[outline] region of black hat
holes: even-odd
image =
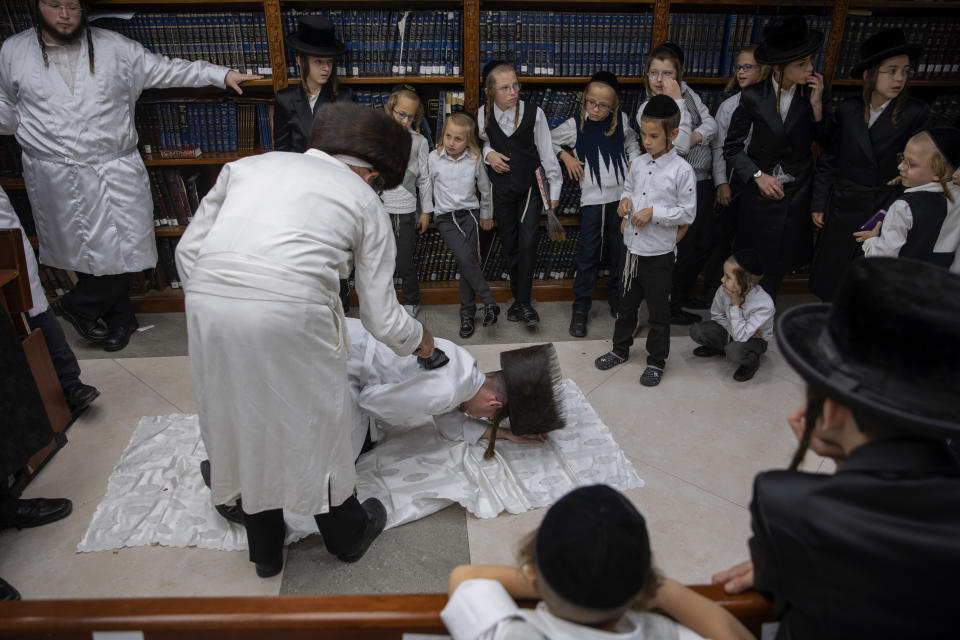
[[[508,64],[505,62],[497,59],[493,59],[486,63],[483,68],[481,72],[481,84],[485,84],[488,76],[492,70],[501,65]]]
[[[509,407],[510,427],[515,434],[542,434],[565,426],[562,402],[562,377],[557,354],[553,344],[549,343],[502,352],[500,356]]]
[[[960,168],[960,130],[950,127],[940,127],[927,130],[939,152],[944,156],[954,169]]]
[[[906,55],[912,60],[916,59],[923,51],[922,46],[907,43],[904,32],[900,29],[896,28],[882,31],[875,34],[862,43],[860,47],[860,62],[851,69],[850,76],[856,79],[860,79],[864,71],[880,63],[887,58],[899,55]]]
[[[805,57],[818,51],[821,47],[824,37],[822,32],[809,29],[806,21],[801,15],[790,15],[772,17],[764,28],[764,35],[754,54],[755,59],[759,64],[772,65],[782,65]]]
[[[669,51],[670,55],[676,57],[682,66],[684,58],[682,50],[677,44],[668,41],[663,43],[662,43],[653,49],[650,54],[650,58],[655,58],[660,50],[664,50]]]
[[[735,252],[732,257],[743,270],[752,275],[759,276],[763,276],[763,269],[759,254],[755,249],[747,248]]]
[[[296,53],[320,57],[333,57],[341,55],[346,51],[345,44],[337,39],[333,23],[325,17],[313,15],[309,15],[300,17],[297,30],[286,37],[287,45]]]
[[[575,489],[563,497],[548,510],[536,534],[535,547],[535,563],[540,579],[548,589],[570,604],[593,611],[614,611],[628,605],[642,589],[652,570],[650,544],[644,518],[624,495],[606,485],[594,485]]]
[[[646,104],[641,115],[641,118],[663,119],[672,117],[676,115],[680,112],[679,108],[675,100],[664,94],[657,94],[650,99]]]
[[[591,77],[588,84],[596,82],[607,84],[609,86],[616,92],[618,91],[619,87],[617,77],[611,72],[605,70],[601,70],[594,73]]]
[[[868,258],[853,262],[841,284],[834,304],[805,304],[785,311],[776,324],[776,335],[785,359],[813,389],[878,424],[932,438],[960,437],[960,281],[960,277],[932,264],[901,258]]]

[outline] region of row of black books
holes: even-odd
[[[154,227],[171,226],[186,226],[191,220],[207,190],[200,172],[195,172],[185,177],[180,169],[172,168],[148,168],[154,211]]]
[[[176,266],[175,251],[180,239],[179,237],[157,237],[158,262],[156,268],[145,273],[147,281],[148,289],[164,290],[168,287],[178,289],[183,286]]]
[[[576,270],[575,259],[580,245],[580,230],[576,228],[566,228],[566,240],[555,241],[541,228],[537,242],[537,257],[534,267],[534,279],[544,280],[573,278]],[[485,278],[489,281],[498,281],[509,280],[509,275],[505,267],[499,234],[493,233],[482,265]]]
[[[853,67],[860,61],[860,44],[877,32],[892,28],[903,29],[908,42],[923,46],[923,52],[914,64],[912,77],[931,80],[957,78],[960,74],[960,20],[955,16],[922,17],[858,15],[856,11],[851,10],[848,15],[840,48],[834,78],[848,78]]]
[[[940,95],[936,97],[931,106],[930,127],[956,127],[960,126],[960,95],[951,94],[949,95]]]
[[[479,36],[480,56],[482,61],[497,60],[506,61],[515,67],[519,75],[538,76],[576,76],[589,75],[598,69],[606,69],[618,75],[637,76],[642,74],[642,61],[649,48],[653,21],[651,13],[615,13],[536,11],[489,10],[480,12]]]
[[[196,158],[204,153],[225,153],[250,152],[256,149],[270,150],[273,146],[272,125],[273,104],[268,102],[257,103],[213,100],[138,102],[135,112],[135,119],[141,150],[147,154],[156,154],[163,158]]]
[[[337,73],[342,76],[401,76],[408,75],[431,76],[455,76],[461,74],[462,11],[450,9],[430,10],[340,10],[286,9],[282,17],[285,33],[296,31],[299,18],[305,15],[322,15],[333,22],[338,38],[346,44],[347,53],[337,58]],[[293,51],[287,47],[288,76],[299,77],[299,72]]]
[[[31,0],[4,0],[0,9],[0,42],[13,35],[23,30],[30,28],[33,24],[30,12],[30,8]]]
[[[264,12],[250,11],[207,11],[161,12],[138,11],[125,17],[119,17],[114,13],[101,17],[93,16],[95,26],[110,29],[138,42],[153,53],[188,60],[203,60],[244,72],[268,76],[272,75]]]
[[[417,272],[418,280],[422,282],[428,282],[443,281],[459,279],[459,271],[458,264],[453,254],[446,245],[437,229],[429,229],[418,237],[414,257]]]

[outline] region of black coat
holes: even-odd
[[[761,473],[755,480],[751,511],[754,536],[750,541],[757,590],[773,601],[781,624],[778,639],[885,638],[956,638],[956,577],[960,572],[960,463],[943,441],[915,439],[871,442],[855,449],[835,475],[779,471]]]
[[[301,83],[278,91],[276,95],[276,105],[274,115],[274,149],[282,151],[302,152],[307,151],[310,131],[312,127],[314,114],[324,104],[341,101],[353,101],[351,88],[340,84],[336,96],[326,84],[321,91],[313,111],[310,108],[309,101]]]
[[[747,184],[740,202],[740,218],[736,244],[738,248],[749,247],[758,250],[765,273],[776,275],[788,274],[809,260],[812,247],[812,222],[810,216],[810,203],[813,179],[812,142],[824,139],[827,123],[814,120],[807,86],[798,86],[785,121],[777,112],[777,96],[771,80],[744,88],[738,109],[733,113],[724,146],[724,154],[728,166]],[[796,180],[784,185],[785,197],[778,201],[764,199],[752,177],[758,169],[770,175],[778,163],[783,171],[793,176]],[[745,148],[744,142],[752,127],[753,132],[749,147]],[[828,101],[825,91],[824,104]]]
[[[818,161],[811,210],[825,213],[825,224],[817,242],[810,278],[811,291],[826,301],[832,300],[838,285],[850,263],[862,254],[860,246],[852,236],[878,209],[887,207],[900,193],[900,188],[886,184],[898,175],[897,154],[901,153],[910,137],[927,126],[930,110],[928,104],[909,98],[894,126],[892,118],[893,104],[889,105],[869,130],[863,118],[864,103],[860,96],[842,102],[830,119],[830,141]]]

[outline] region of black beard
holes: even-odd
[[[55,25],[51,25],[42,14],[38,11],[38,16],[40,20],[40,26],[46,37],[52,40],[54,44],[65,45],[72,44],[78,40],[82,34],[85,25],[83,20],[73,31],[65,35],[59,32]]]

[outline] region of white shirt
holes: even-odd
[[[730,297],[722,287],[718,288],[711,306],[711,319],[719,324],[729,333],[732,340],[736,342],[747,342],[759,329],[761,333],[760,338],[770,341],[773,337],[775,308],[774,302],[762,287],[754,286],[747,294],[740,306],[732,306]]]
[[[948,186],[953,197],[953,202],[947,201],[948,211],[933,251],[939,253],[954,252],[955,258],[949,270],[954,273],[960,273],[960,187],[950,182]]]
[[[419,194],[420,202],[420,212],[430,214],[433,210],[433,200],[427,161],[430,150],[426,138],[412,129],[409,129],[412,141],[408,163],[404,179],[404,183],[415,180],[416,188]],[[386,211],[391,214],[406,214],[416,211],[417,197],[402,184],[392,189],[384,191],[382,198]]]
[[[60,45],[44,41],[48,58],[56,67],[68,88],[71,95],[73,95],[75,86],[76,70],[81,50],[81,43],[79,38],[75,41],[66,45]]]
[[[433,187],[433,200],[435,214],[449,213],[453,211],[480,208],[480,219],[492,219],[490,200],[491,186],[484,163],[467,148],[458,158],[451,158],[444,149],[439,150],[430,152],[428,158],[428,177]],[[480,194],[479,203],[477,196],[478,190]]]
[[[797,85],[796,83],[787,91],[780,92],[780,109],[779,113],[782,121],[784,122],[789,112],[789,109],[796,91]],[[775,79],[771,76],[775,96],[778,90],[779,85]]]
[[[623,165],[623,179],[619,178],[611,164],[603,162],[602,155],[599,159],[602,166],[599,168],[600,184],[595,179],[585,158],[577,158],[585,163],[583,176],[580,181],[581,191],[580,206],[605,204],[619,201],[622,194],[623,184],[627,171],[627,164],[642,154],[636,132],[630,127],[627,115],[621,112],[620,121],[624,137],[624,148],[626,159]],[[571,117],[551,131],[554,152],[558,154],[563,146],[573,149],[576,145],[580,125],[578,117]]]
[[[644,154],[634,161],[624,184],[623,197],[631,200],[633,213],[648,207],[653,207],[653,216],[650,222],[641,228],[628,222],[624,231],[624,242],[631,253],[642,256],[655,256],[674,251],[678,226],[693,223],[696,213],[696,178],[692,167],[678,155],[676,148],[673,148],[655,160],[650,154]]]
[[[713,162],[712,166],[715,187],[729,183],[730,178],[723,153],[723,148],[733,113],[739,107],[742,91],[728,98],[720,105],[714,118],[717,124],[718,130],[711,143]],[[745,149],[749,146],[752,135],[752,124],[744,142]]]
[[[534,138],[538,154],[549,184],[549,196],[551,200],[559,200],[563,180],[558,161],[553,151],[553,146],[549,127],[545,115],[540,107],[536,107],[536,115],[534,129]],[[493,109],[493,115],[500,127],[508,137],[513,135],[515,121],[518,125],[522,121],[524,112],[524,101],[518,101],[518,106],[503,110],[494,104]],[[481,133],[480,137],[484,144],[482,153],[485,164],[490,152],[494,150],[484,132],[485,109],[482,105],[478,113],[478,129]],[[515,113],[519,107],[519,115]]]
[[[913,217],[909,204],[904,199],[898,199],[889,206],[881,228],[880,236],[865,239],[862,248],[866,257],[876,257],[880,256],[897,257],[901,249],[905,245],[909,233],[913,226]],[[925,185],[905,189],[904,193],[925,191],[937,193],[944,193],[940,183],[932,182]],[[954,224],[955,220],[948,208],[948,214],[943,226],[947,226],[947,218]]]
[[[891,102],[891,100],[887,100],[877,108],[875,109],[871,105],[869,108],[869,117],[868,128],[872,127],[873,125],[880,116]]]

